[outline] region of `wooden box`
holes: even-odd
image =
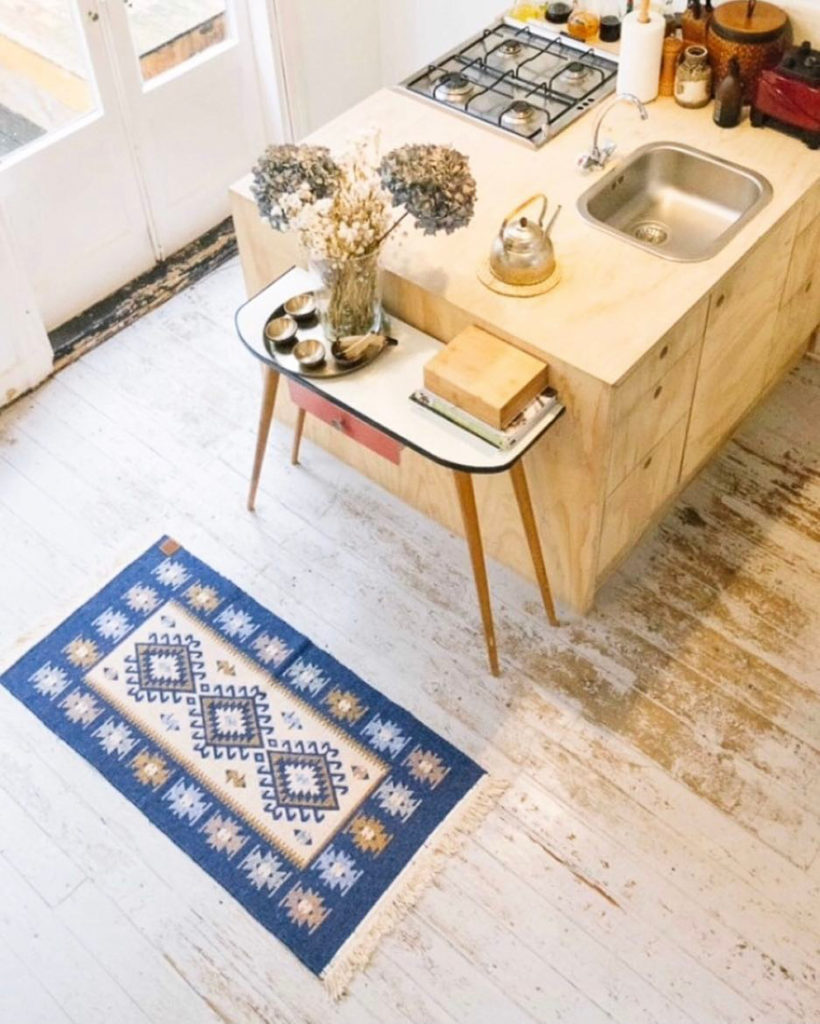
[[[478,327],[471,326],[461,332],[424,366],[424,384],[427,389],[496,428],[504,429],[526,405],[546,388],[548,383],[548,365]]]

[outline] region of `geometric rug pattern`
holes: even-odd
[[[411,860],[484,774],[478,765],[168,537],[143,554],[4,673],[0,681],[53,730],[96,767],[161,830],[222,885],[311,970],[320,976]]]

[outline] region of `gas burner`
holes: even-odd
[[[531,134],[543,122],[544,114],[531,104],[521,99],[512,103],[510,107],[504,112],[501,118],[501,125],[520,134]]]
[[[504,58],[514,58],[519,57],[523,49],[523,45],[519,40],[513,39],[508,39],[499,45],[495,51]]]
[[[405,80],[400,86],[419,98],[506,136],[535,148],[540,147],[614,91],[618,65],[611,55],[579,43],[544,26],[523,27],[515,20],[499,20]]]
[[[473,84],[463,75],[457,72],[453,72],[443,75],[438,81],[434,90],[434,97],[450,104],[460,104],[465,102],[472,94],[474,90]]]
[[[582,82],[590,74],[590,68],[586,65],[578,61],[572,61],[566,65],[560,76],[572,84],[577,84]]]

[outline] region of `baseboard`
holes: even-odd
[[[162,261],[90,308],[49,333],[49,337],[55,354],[54,367],[58,369],[90,350],[214,270],[236,254],[237,248],[232,219],[228,218],[166,259]]]

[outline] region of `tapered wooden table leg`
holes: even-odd
[[[510,467],[510,473],[516,498],[542,599],[550,623],[554,626],[559,625],[555,612],[551,591],[530,498],[528,486],[522,460],[518,460]]]
[[[493,675],[499,675],[499,667],[486,567],[481,539],[472,480],[470,474],[459,471],[453,471],[478,597],[490,667]]]
[[[300,446],[306,413],[302,407],[298,408],[296,423],[294,430],[291,458],[291,465],[299,465],[299,460]]]
[[[256,447],[247,504],[248,510],[253,511],[255,507],[255,501],[260,475],[268,440],[279,378],[278,372],[266,367],[263,371],[263,394],[258,427]]]

